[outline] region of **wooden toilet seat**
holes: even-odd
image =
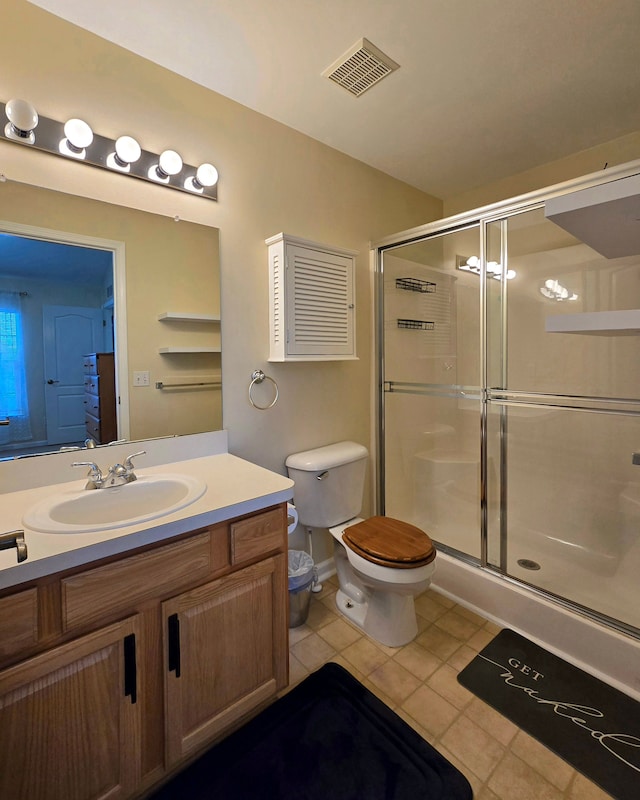
[[[433,561],[436,555],[436,550],[429,536],[422,530],[408,523],[389,517],[375,516],[344,529],[342,540],[356,553],[370,562],[394,568],[414,568],[426,565]]]

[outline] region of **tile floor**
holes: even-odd
[[[413,642],[401,648],[391,648],[377,643],[365,636],[341,616],[335,606],[336,577],[325,582],[321,593],[313,595],[306,624],[290,630],[290,686],[294,685],[327,661],[340,663],[413,727],[466,775],[473,789],[475,800],[604,800],[611,797],[557,756],[460,685],[455,676],[499,630],[497,626],[430,589],[416,599],[419,633]]]

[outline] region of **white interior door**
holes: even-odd
[[[103,332],[102,309],[68,306],[43,306],[44,363],[45,367],[45,397],[48,444],[60,444],[80,441],[85,438],[83,355],[102,350]]]

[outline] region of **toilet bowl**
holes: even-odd
[[[413,640],[418,632],[414,598],[429,587],[435,568],[435,550],[428,539],[433,555],[428,562],[415,567],[382,565],[365,558],[353,549],[343,538],[351,526],[367,521],[359,517],[329,529],[335,540],[335,551],[334,555],[339,584],[336,600],[337,607],[343,614],[372,638],[391,647],[401,646]]]
[[[327,528],[335,540],[334,555],[339,587],[335,600],[339,611],[372,638],[388,646],[397,647],[409,643],[418,632],[414,601],[415,596],[428,588],[435,568],[435,549],[428,535],[423,531],[402,521],[384,517],[361,518],[357,516],[361,507],[368,451],[363,446],[350,442],[340,442],[289,456],[286,461],[289,476],[295,481],[294,500],[302,524],[311,527]]]

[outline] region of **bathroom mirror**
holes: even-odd
[[[0,325],[19,318],[24,342],[15,341],[24,361],[16,360],[8,383],[4,383],[0,368],[0,419],[9,419],[9,425],[0,425],[0,458],[29,455],[81,444],[85,438],[86,395],[83,385],[65,394],[68,373],[83,373],[87,368],[79,363],[87,348],[91,352],[114,352],[116,381],[112,399],[117,409],[116,437],[135,440],[204,432],[222,428],[219,239],[216,228],[10,181],[0,184],[0,314],[9,310],[20,317],[5,313]],[[95,312],[94,335],[90,345],[78,343],[73,321],[79,308]],[[22,392],[27,399],[19,409],[7,399]],[[61,312],[64,318],[58,328],[50,320]],[[23,368],[22,390],[16,374]]]

